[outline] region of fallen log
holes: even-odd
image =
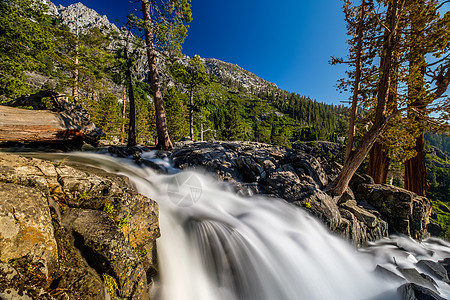
[[[105,136],[103,132],[91,122],[88,113],[79,106],[67,101],[63,95],[50,91],[44,91],[33,95],[19,98],[0,107],[0,142],[20,142],[43,143],[73,143],[81,147],[83,142],[96,146],[100,137]],[[16,108],[18,107],[26,107],[31,109]]]
[[[67,121],[62,114],[44,110],[31,110],[0,106],[0,141],[19,142],[60,142],[71,141],[76,138],[85,139],[84,135],[79,126],[73,125],[67,125]]]

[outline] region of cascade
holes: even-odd
[[[152,152],[141,155],[147,160],[165,170],[167,174],[162,174],[149,167],[139,167],[129,160],[113,158],[109,156],[89,153],[75,153],[69,155],[69,159],[128,176],[136,186],[139,192],[157,201],[160,208],[160,222],[161,236],[157,243],[159,262],[160,281],[154,284],[153,299],[174,300],[235,300],[253,299],[257,300],[326,299],[401,299],[396,288],[407,282],[414,282],[418,280],[404,270],[416,270],[420,273],[426,273],[435,281],[428,287],[448,299],[450,295],[450,286],[417,264],[421,260],[438,261],[450,256],[450,244],[439,239],[429,239],[420,243],[407,237],[396,236],[371,243],[368,247],[357,249],[345,241],[329,232],[325,226],[300,208],[286,203],[280,199],[264,197],[242,197],[237,195],[224,183],[217,182],[211,174],[192,170],[180,171],[172,167],[168,159],[159,159]]]

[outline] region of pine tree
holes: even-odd
[[[194,138],[194,97],[196,89],[201,85],[209,84],[208,76],[200,58],[198,55],[194,55],[194,57],[190,60],[186,66],[179,62],[176,62],[172,68],[172,72],[177,80],[186,85],[189,91],[189,115],[190,133],[190,137],[193,142]]]
[[[408,90],[408,105],[415,110],[424,111],[429,103],[435,98],[441,96],[436,94],[430,95],[426,88],[425,74],[428,67],[425,55],[445,52],[445,42],[450,42],[450,13],[441,18],[437,10],[439,2],[431,0],[416,0],[410,10],[410,17],[409,52],[408,58],[409,66],[409,72],[407,80]],[[410,135],[415,136],[414,146],[412,150],[415,154],[405,162],[405,188],[422,196],[426,196],[427,184],[424,147],[424,136],[427,125],[424,120],[410,112],[408,120],[409,120]]]
[[[185,137],[188,133],[188,125],[186,119],[186,110],[182,100],[182,94],[178,93],[174,87],[169,89],[165,98],[166,110],[168,127],[168,131],[173,140],[179,140]]]
[[[377,35],[372,36],[371,41],[364,41],[368,49],[372,48],[372,53],[378,53],[380,64],[378,68],[371,66],[372,62],[362,69],[363,77],[368,79],[366,85],[368,89],[360,89],[361,103],[365,108],[364,125],[368,130],[360,135],[359,144],[350,154],[341,173],[330,189],[331,194],[337,196],[341,195],[347,187],[348,182],[369,151],[372,153],[369,165],[369,173],[376,177],[378,182],[385,182],[390,159],[394,149],[402,149],[403,157],[407,159],[410,152],[408,146],[415,138],[412,132],[406,133],[407,123],[411,124],[410,129],[418,126],[417,118],[426,118],[426,108],[422,105],[411,105],[413,98],[422,99],[428,104],[441,97],[447,88],[450,77],[450,71],[446,65],[440,65],[439,72],[433,75],[437,87],[434,91],[421,89],[427,84],[416,75],[412,75],[411,60],[415,58],[411,49],[419,50],[423,41],[419,35],[409,40],[411,33],[415,31],[412,22],[418,22],[419,18],[415,20],[414,9],[423,10],[417,15],[426,16],[419,0],[391,0],[382,3],[387,4],[387,10],[382,16],[372,8],[370,14],[374,15],[377,22],[373,26],[383,28],[384,32],[382,43],[377,42]],[[439,49],[441,54],[444,46],[448,45],[448,25],[449,16],[429,27],[439,29],[440,34],[428,39],[429,43],[425,47],[428,54]],[[403,95],[401,87],[406,83],[408,87],[408,93]],[[417,87],[413,89],[409,83],[412,76],[416,79],[414,83]],[[440,105],[435,109],[440,109],[445,115],[445,105]],[[423,63],[416,63],[416,67],[422,65],[418,70],[424,71]],[[347,86],[351,81],[343,81],[343,86]],[[408,112],[409,118],[404,119],[404,112]],[[437,2],[424,0],[429,5]],[[408,62],[410,72],[405,72]],[[350,79],[352,79],[354,74],[350,72]]]
[[[38,1],[28,0],[0,0],[0,94],[4,100],[16,97],[31,91],[28,85],[25,81],[26,78],[25,71],[39,71],[46,67],[45,64],[49,55],[51,57],[54,50],[54,42],[50,16],[46,14],[47,6]]]
[[[143,15],[147,57],[150,70],[150,80],[152,87],[155,106],[156,122],[157,133],[158,139],[156,147],[161,149],[168,150],[172,148],[172,144],[169,137],[161,88],[158,76],[158,56],[157,49],[169,49],[176,52],[180,52],[182,43],[187,33],[186,23],[192,20],[189,0],[168,0],[157,2],[146,0],[141,0]]]
[[[335,196],[340,196],[345,192],[352,177],[363,161],[378,137],[385,129],[389,120],[395,115],[389,115],[387,110],[394,62],[394,53],[397,46],[399,31],[399,22],[404,5],[404,1],[398,0],[389,1],[388,8],[385,19],[385,32],[384,32],[382,49],[380,60],[381,64],[380,71],[380,78],[378,82],[376,102],[374,109],[374,119],[371,128],[366,132],[357,148],[350,153],[340,173],[329,189],[329,193]]]

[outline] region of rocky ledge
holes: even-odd
[[[303,207],[327,224],[330,229],[359,246],[363,245],[394,233],[404,234],[420,240],[428,236],[427,226],[431,212],[431,204],[429,200],[408,191],[388,185],[376,185],[370,177],[355,175],[347,191],[338,203],[322,190],[337,177],[342,166],[335,162],[342,152],[341,145],[328,142],[301,143],[294,145],[294,150],[265,144],[246,142],[195,142],[176,143],[174,151],[169,154],[178,168],[202,168],[215,173],[219,180],[230,183],[243,195],[260,194],[279,197],[290,203]]]
[[[149,299],[149,285],[157,272],[155,239],[159,237],[158,214],[158,206],[154,201],[136,193],[128,179],[122,176],[113,175],[97,169],[67,166],[64,162],[55,163],[13,155],[0,153],[0,299]]]

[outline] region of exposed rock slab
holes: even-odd
[[[71,230],[75,238],[74,243],[86,259],[89,265],[93,267],[99,274],[107,274],[116,280],[118,287],[119,297],[127,299],[149,299],[146,274],[137,254],[134,250],[127,242],[123,234],[112,219],[105,212],[94,210],[71,209],[64,217],[62,224],[65,228]]]
[[[9,268],[0,268],[0,293],[7,291],[12,295],[18,294],[33,299],[106,299],[110,293],[119,299],[148,299],[148,284],[157,273],[155,243],[160,234],[158,223],[158,206],[154,201],[137,193],[126,177],[110,174],[99,169],[83,167],[74,168],[61,161],[56,163],[15,155],[0,153],[0,256],[0,267],[8,264]],[[108,290],[104,274],[109,275],[118,286],[114,291]],[[105,205],[110,207],[109,214],[103,212]],[[101,262],[101,269],[96,262]]]
[[[50,269],[54,267],[58,258],[57,245],[53,232],[52,219],[46,197],[39,190],[24,186],[20,186],[10,183],[4,183],[0,182],[0,261],[6,262],[19,259],[23,257],[27,256],[34,261],[40,261],[42,265],[40,271],[47,277]]]
[[[390,233],[400,233],[408,235],[416,239],[422,239],[428,237],[427,227],[432,208],[431,203],[427,198],[421,197],[416,194],[406,190],[388,185],[370,184],[364,184],[359,185],[357,190],[358,196],[376,208],[388,222],[390,226]]]

